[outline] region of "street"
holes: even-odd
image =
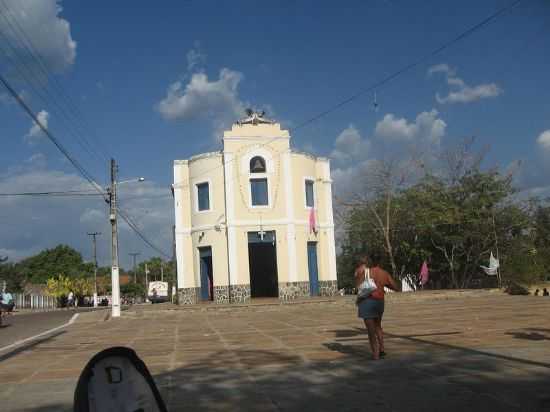
[[[85,308],[76,310],[63,310],[43,312],[39,312],[19,313],[5,317],[2,327],[0,327],[0,351],[7,346],[19,341],[32,337],[68,322],[75,313],[89,311],[90,309]]]

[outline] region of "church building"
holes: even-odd
[[[223,150],[193,156],[188,160],[174,160],[174,190],[178,296],[179,304],[191,304],[209,300],[218,303],[246,303],[252,298],[269,297],[287,300],[312,296],[334,295],[337,289],[335,245],[330,170],[329,160],[291,149],[289,132],[260,113],[248,110],[246,118],[234,124],[230,130],[223,132]]]

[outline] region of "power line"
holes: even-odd
[[[503,14],[518,6],[522,0],[517,0],[509,5],[499,9],[488,17],[467,29],[452,39],[441,45],[417,60],[407,65],[392,73],[368,87],[360,90],[346,99],[329,108],[299,124],[293,128],[289,128],[289,134],[302,128],[329,114],[365,94],[391,82],[401,75],[420,65],[422,63],[456,44],[495,20]],[[213,167],[191,177],[196,178],[204,176],[235,160],[235,156],[232,159],[224,162],[224,164]],[[279,138],[275,137],[257,146],[261,148],[268,145]]]
[[[96,179],[74,158],[55,135],[38,119],[36,115],[19,94],[15,92],[9,81],[0,73],[0,82],[48,138],[79,172],[105,200],[109,199],[104,190],[96,183]],[[48,99],[38,90],[31,78],[38,79],[31,68],[22,57],[18,54],[17,49],[6,34],[0,31],[0,33],[11,49],[13,53],[13,58],[3,49],[5,54],[15,65],[15,69],[19,72],[19,76],[26,80],[29,85],[36,95],[46,104]],[[135,233],[149,246],[166,257],[170,257],[150,241],[147,238],[139,229],[136,223],[124,211],[119,210],[121,216]],[[14,195],[29,196],[39,196],[92,195],[94,194],[74,193],[65,193],[41,192],[40,194],[29,192]],[[31,57],[31,59],[38,60],[46,76],[46,81],[48,77],[47,68],[37,55],[33,54],[29,41],[30,47],[19,39]],[[76,137],[84,150],[93,155],[91,144],[84,138],[80,140],[77,133]],[[69,118],[62,107],[61,107],[54,98],[53,100],[62,116],[66,119],[68,125],[73,126]],[[15,31],[14,27],[4,13],[0,10],[1,15],[11,28],[16,37],[19,37]],[[30,76],[28,77],[21,69],[21,65],[16,59],[22,62]],[[82,141],[88,144],[89,150],[85,147]],[[44,89],[45,94],[51,97],[48,93],[47,88]],[[2,0],[2,4],[6,7],[4,1]],[[40,77],[38,77],[39,85],[40,86]],[[7,196],[15,194],[4,194]]]
[[[51,75],[44,61],[19,23],[13,12],[9,8],[4,0],[0,0],[5,10],[0,9],[0,15],[6,23],[14,37],[15,43],[10,40],[8,32],[0,31],[0,33],[11,50],[11,54],[3,49],[5,55],[13,62],[15,70],[19,72],[19,77],[25,80],[34,92],[43,102],[47,107],[49,98],[55,106],[55,110],[61,115],[70,127],[70,132],[75,139],[79,144],[87,153],[101,161],[106,161],[105,155],[99,151],[95,149],[85,136],[80,134],[77,130],[77,126],[80,126],[80,130],[85,132],[85,128],[77,123],[73,124],[69,115],[55,97],[48,89],[47,84],[50,78],[53,80],[53,84],[58,94],[67,107],[72,110],[72,114],[76,120],[81,120],[77,110],[72,102],[68,103],[65,101],[71,98],[65,92],[55,77]],[[35,87],[34,80],[37,80],[37,85],[44,88],[43,94],[39,92],[37,87]],[[27,76],[22,69],[23,65],[26,70]],[[27,63],[28,57],[33,64]],[[22,54],[17,51],[22,50]]]
[[[51,112],[52,108],[48,101],[48,93],[47,88],[44,88],[44,92],[41,92],[35,84],[36,79],[30,78],[34,75],[31,70],[29,65],[25,62],[26,72],[21,69],[21,65],[0,45],[0,47],[4,53],[13,63],[19,77],[22,81],[27,83],[27,85],[31,90]],[[54,113],[60,113],[62,117],[60,119],[63,123],[63,119],[65,119],[66,126],[69,134],[73,137],[85,152],[92,156],[95,156],[93,154],[75,134],[71,124],[68,120],[67,116],[55,100],[53,100],[56,106],[53,109]],[[9,46],[14,52],[15,47],[7,40]],[[7,38],[1,30],[0,34],[5,41]],[[38,81],[39,86],[42,87],[40,79]],[[14,57],[18,57],[15,53]],[[29,75],[25,73],[31,73]]]
[[[59,82],[56,77],[51,74],[45,61],[37,50],[32,41],[19,22],[15,14],[4,0],[0,0],[2,3],[6,11],[11,17],[23,39],[20,43],[22,44],[32,58],[39,63],[38,67],[42,70],[47,80],[52,79],[54,85],[62,100],[65,99],[66,106],[71,110],[75,119],[81,121],[81,125],[83,132],[89,125],[77,106],[72,99],[70,95],[66,92]],[[97,153],[102,157],[104,161],[108,161],[107,156],[98,148]],[[14,34],[19,37],[7,17],[4,17]],[[83,138],[93,150],[93,147],[84,136]]]
[[[138,227],[134,220],[131,218],[127,212],[117,207],[118,212],[123,219],[134,232],[152,249],[156,251],[166,258],[170,259],[171,257],[167,254],[161,249],[149,240],[141,231]]]
[[[0,82],[15,99],[24,110],[58,149],[90,184],[97,192],[105,196],[105,192],[96,182],[92,175],[74,158],[70,154],[60,142],[40,121],[32,110],[16,92],[4,76],[0,73]]]
[[[455,37],[424,55],[415,61],[406,65],[370,86],[362,89],[354,94],[331,107],[297,125],[292,131],[298,130],[315,121],[337,110],[347,104],[358,98],[366,93],[373,91],[390,82],[405,73],[416,67],[427,60],[439,54],[482,28],[495,20],[503,14],[519,5],[522,0],[517,0],[509,5],[499,9],[488,17],[464,31]]]
[[[69,196],[67,197],[80,196],[103,196],[103,194],[95,192],[73,190],[75,191],[60,191],[38,192],[30,192],[8,193],[0,193],[0,197],[20,197],[24,196],[33,197],[46,197],[50,196],[55,197],[59,196],[60,197]]]

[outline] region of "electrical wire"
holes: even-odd
[[[51,104],[48,104],[50,99],[56,110],[62,117],[70,128],[70,132],[72,136],[82,148],[85,151],[102,162],[107,160],[106,156],[100,151],[95,149],[87,138],[79,133],[77,126],[80,126],[80,130],[85,132],[85,127],[77,123],[73,123],[71,118],[63,106],[48,88],[47,85],[50,79],[61,99],[72,112],[74,119],[82,121],[75,106],[72,102],[66,103],[70,97],[65,92],[55,77],[50,73],[46,64],[25,32],[12,11],[8,7],[4,0],[0,0],[4,7],[0,9],[0,16],[7,24],[6,28],[9,28],[15,42],[12,42],[7,31],[0,31],[5,43],[11,49],[11,53],[7,52],[3,49],[5,54],[12,62],[15,69],[19,72],[18,76],[28,83],[33,91],[51,111],[52,109]],[[43,87],[43,95],[38,89]],[[27,74],[21,68],[24,67]]]
[[[53,133],[48,130],[37,117],[30,107],[26,103],[22,98],[13,88],[4,76],[0,73],[0,81],[7,90],[18,103],[31,118],[35,123],[58,149],[90,184],[96,191],[105,197],[106,193],[96,181],[92,175],[72,156],[71,156],[67,150],[53,134]]]
[[[52,196],[52,197],[61,196],[59,197],[67,196],[71,197],[76,196],[102,196],[102,194],[96,192],[73,190],[75,191],[58,191],[36,192],[31,192],[9,193],[0,193],[0,197],[20,197],[24,196],[33,197],[45,197]]]
[[[0,31],[2,37],[11,50],[11,54],[2,46],[4,53],[12,62],[19,78],[26,82],[43,103],[48,106],[48,98],[52,100],[56,107],[56,112],[63,117],[67,125],[71,128],[70,132],[85,152],[101,161],[107,161],[107,156],[100,150],[96,150],[86,138],[77,132],[75,127],[65,109],[47,89],[47,80],[51,78],[58,94],[72,113],[73,117],[81,122],[80,129],[85,131],[84,118],[68,94],[63,89],[57,80],[51,75],[46,64],[17,20],[14,14],[3,0],[0,0],[6,13],[0,8],[0,15],[8,25],[12,33],[19,42],[16,46],[10,39],[7,33]],[[34,112],[16,92],[6,78],[0,74],[0,81],[34,122],[54,144],[78,171],[94,188],[99,193],[87,193],[74,191],[58,192],[40,192],[6,193],[0,195],[4,197],[13,196],[101,196],[108,201],[107,193],[96,183],[96,179],[74,158],[55,135],[39,121]],[[166,257],[170,257],[152,243],[139,229],[136,223],[125,212],[121,211],[121,216],[143,241],[155,250]],[[32,66],[28,64],[25,57],[18,53],[18,49],[26,51],[28,56],[40,70],[37,75]],[[44,89],[44,93],[40,93],[40,87]],[[9,19],[8,12],[14,23]],[[26,70],[22,70],[23,65]]]
[[[45,61],[19,22],[15,14],[4,0],[0,0],[6,11],[11,17],[18,30],[14,30],[14,26],[10,24],[9,18],[4,17],[14,34],[18,37],[17,31],[21,34],[22,39],[20,42],[27,51],[31,58],[39,63],[38,66],[41,70],[47,80],[51,79],[57,91],[62,98],[65,99],[66,106],[71,110],[75,119],[81,122],[80,127],[85,131],[87,126],[93,133],[93,128],[89,127],[85,117],[71,98],[70,94],[66,93],[64,89],[56,78],[49,69]],[[104,161],[108,161],[108,156],[101,150],[97,150],[97,153],[102,157]],[[92,145],[83,137],[89,146],[93,149]],[[98,143],[99,146],[99,138]]]
[[[349,97],[323,111],[300,123],[291,130],[296,131],[337,110],[365,94],[373,91],[381,87],[394,80],[398,77],[437,55],[461,41],[495,20],[500,16],[518,6],[522,0],[517,0],[512,3],[499,9],[486,18],[461,33],[428,53],[422,56],[417,60],[406,65],[375,83],[367,87],[360,90]]]
[[[137,224],[130,216],[126,211],[117,207],[118,213],[122,218],[135,233],[152,249],[159,253],[166,258],[171,259],[172,257],[166,253],[152,242],[142,233]]]
[[[493,22],[500,16],[518,6],[523,0],[517,0],[512,3],[499,9],[481,21],[465,30],[453,38],[434,49],[413,62],[406,65],[401,68],[369,86],[360,90],[351,96],[333,106],[310,118],[300,123],[296,127],[288,129],[290,134],[314,122],[347,104],[355,100],[366,93],[373,91],[389,83],[405,73],[418,66],[427,60],[437,55],[476,32],[485,26]],[[233,158],[224,162],[224,164],[213,167],[191,177],[194,179],[207,175],[212,172],[235,160],[235,156]],[[275,137],[265,142],[258,145],[259,148],[267,146],[280,137]]]

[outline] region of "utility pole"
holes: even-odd
[[[98,266],[97,262],[96,243],[96,236],[101,235],[101,232],[93,232],[89,233],[86,233],[90,236],[92,236],[93,246],[94,271],[94,288],[93,303],[94,307],[98,307],[97,296],[97,270]]]
[[[115,160],[111,157],[111,165],[110,169],[111,175],[111,185],[109,189],[110,219],[112,230],[112,290],[112,317],[120,317],[120,295],[119,272],[118,245],[117,218],[117,184],[116,180],[117,176],[117,168]]]
[[[160,264],[161,276],[161,282],[163,282],[163,263],[161,260]]]
[[[134,280],[134,284],[138,283],[137,282],[137,276],[136,261],[136,257],[140,255],[142,253],[138,252],[133,252],[135,253],[129,253],[129,255],[133,257],[133,264]]]

